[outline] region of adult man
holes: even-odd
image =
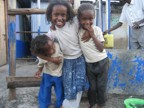
[[[132,35],[130,37],[130,45],[131,49],[144,49],[144,0],[120,0],[124,3],[125,3],[123,8],[122,11],[120,18],[118,23],[109,30],[107,30],[102,34],[105,34],[118,28],[121,26],[122,26],[123,23],[126,23],[131,27],[132,31]]]

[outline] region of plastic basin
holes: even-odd
[[[124,105],[125,103],[126,108],[144,108],[144,99],[133,98],[129,98],[124,100]]]

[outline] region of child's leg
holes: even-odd
[[[91,63],[89,64],[87,64],[87,75],[89,82],[90,86],[87,94],[88,95],[88,99],[89,101],[90,107],[94,106],[96,104],[97,96],[97,85],[96,81],[97,83],[96,79],[97,81],[96,77],[96,73],[94,73],[92,69],[94,69],[93,66],[95,64]]]
[[[62,105],[64,98],[64,93],[62,81],[62,77],[54,77],[55,88],[54,86],[56,97],[56,108],[60,108]]]
[[[53,78],[49,75],[44,73],[42,77],[42,81],[41,82],[39,94],[38,99],[40,108],[48,108],[49,104],[50,106],[51,100],[51,89],[53,84],[51,82],[51,78]]]
[[[85,62],[83,56],[78,57],[80,58],[74,59],[66,59],[64,60],[63,69],[63,80],[64,90],[65,98],[69,100],[74,99],[75,99],[78,92],[83,91],[84,91],[87,84],[86,75]]]
[[[80,92],[78,92],[76,98],[77,99],[71,100],[69,102],[71,107],[69,108],[79,108],[80,102],[82,95],[82,91]]]
[[[98,103],[96,103],[100,106],[104,106],[106,101],[106,90],[108,78],[108,74],[109,64],[109,59],[107,58],[99,62],[98,67],[99,65],[99,73],[97,77],[97,83],[98,87],[97,85],[98,92],[97,97],[98,95]]]
[[[80,92],[78,92],[76,98],[77,99],[69,100],[65,99],[63,103],[63,108],[79,108],[80,101],[82,96],[82,91]]]

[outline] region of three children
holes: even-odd
[[[51,34],[58,42],[62,51],[64,59],[63,63],[62,72],[64,92],[64,94],[63,108],[79,108],[79,106],[82,94],[82,91],[86,90],[87,81],[86,78],[86,66],[85,62],[86,59],[87,67],[87,74],[90,85],[90,87],[88,92],[88,96],[90,107],[88,108],[92,108],[95,104],[97,104],[97,108],[102,108],[102,106],[104,106],[106,99],[105,95],[106,91],[107,78],[109,63],[106,52],[103,46],[104,39],[102,34],[101,29],[93,25],[93,21],[95,16],[95,12],[94,7],[90,4],[83,4],[79,7],[78,12],[78,19],[79,23],[75,20],[74,19],[74,13],[72,9],[67,2],[63,1],[58,1],[54,2],[51,2],[48,7],[46,12],[47,20],[52,22],[53,25],[55,29],[51,29]],[[52,54],[48,56],[46,55],[50,53],[37,53],[42,56],[40,57],[44,59],[45,63],[47,63],[47,61],[51,61],[49,58],[55,53],[51,53]],[[43,106],[43,104],[49,104],[50,101],[42,101],[45,102],[39,105]],[[41,85],[40,89],[40,93],[41,93],[41,89],[45,89]],[[39,96],[39,101],[43,98]],[[58,108],[62,104],[57,104]],[[50,50],[54,47],[49,47]],[[59,99],[62,100],[63,96]],[[84,56],[83,58],[82,52],[83,52]],[[50,95],[50,92],[46,93]],[[45,108],[47,107],[39,107],[41,108]],[[51,70],[48,71],[51,73]],[[58,85],[61,86],[62,88],[62,85]],[[87,33],[87,35],[84,34]],[[39,72],[36,73],[39,74]],[[48,80],[50,80],[49,77]],[[85,61],[84,58],[85,56]],[[43,85],[43,80],[42,83]]]

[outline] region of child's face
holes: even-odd
[[[91,10],[84,10],[86,11],[82,11],[79,21],[80,24],[83,29],[87,29],[87,28],[91,27],[91,26],[93,23],[93,21],[95,17],[95,13]]]
[[[50,40],[49,39],[47,43],[44,47],[44,55],[50,56],[55,53],[55,49],[54,42]]]
[[[126,3],[130,4],[131,2],[131,0],[120,0],[125,4]]]
[[[67,8],[65,6],[61,5],[55,5],[52,10],[52,23],[58,27],[59,28],[63,27],[64,26],[67,19]]]

